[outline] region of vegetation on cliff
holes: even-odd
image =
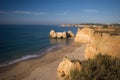
[[[120,58],[114,58],[107,55],[99,55],[101,54],[97,55],[94,59],[90,59],[87,61],[82,63],[81,66],[82,66],[81,71],[75,70],[71,70],[69,79],[66,80],[120,80],[120,74],[119,76],[120,72]]]

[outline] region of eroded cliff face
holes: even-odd
[[[112,36],[106,33],[96,33],[98,34],[94,34],[89,44],[87,44],[85,51],[85,57],[86,59],[90,58],[94,58],[95,55],[100,54],[105,54],[109,55],[113,57],[120,57],[120,44],[119,46],[120,42],[120,36]]]
[[[120,58],[120,36],[118,35],[110,35],[108,31],[107,33],[99,32],[95,31],[95,29],[88,28],[84,28],[82,29],[78,29],[78,31],[75,38],[75,42],[78,42],[86,44],[85,47],[84,57],[86,58],[85,60],[94,58],[97,54],[107,55],[111,55],[109,56]],[[62,62],[59,65],[57,71],[57,76],[59,80],[62,80],[69,79],[70,75],[70,71],[73,70],[79,70],[80,72],[81,68],[81,65],[79,61],[75,61],[73,59],[73,61],[71,60],[73,56],[74,55],[76,54],[75,53],[77,53],[81,52],[78,50],[76,51],[75,52],[74,54],[70,53],[72,54],[70,54],[72,57],[69,56],[69,58],[64,58]],[[73,58],[76,59],[76,58],[77,57]]]
[[[64,80],[69,78],[70,76],[70,71],[73,70],[79,70],[80,71],[81,70],[81,66],[79,61],[75,60],[71,60],[68,58],[64,58],[63,60],[59,65],[57,70],[57,74],[58,80]]]
[[[94,30],[89,28],[85,28],[81,29],[78,28],[78,30],[74,40],[75,42],[88,43],[89,43],[91,39],[94,32]]]
[[[100,54],[105,54],[115,57],[120,57],[120,36],[118,35],[110,35],[108,31],[108,33],[104,33],[98,32],[93,29],[88,28],[84,28],[82,29],[78,29],[78,31],[75,38],[75,42],[77,42],[86,43],[87,45],[85,51],[85,57],[86,59],[93,58],[94,58],[95,55]]]

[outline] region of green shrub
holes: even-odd
[[[109,26],[105,25],[101,28],[107,29],[108,27]]]
[[[67,80],[120,80],[120,59],[116,58],[113,58],[109,56],[105,55],[99,55],[101,54],[97,55],[94,59],[91,59],[86,62],[82,64],[82,68],[80,72],[76,70],[72,70],[70,74],[70,78]]]

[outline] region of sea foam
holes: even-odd
[[[11,61],[10,62],[6,64],[0,65],[0,67],[5,66],[16,63],[22,61],[27,60],[33,58],[35,58],[41,56],[46,53],[51,52],[49,51],[55,50],[61,47],[65,46],[66,45],[62,45],[58,44],[60,45],[55,45],[51,47],[48,48],[42,52],[38,52],[37,54],[30,55],[26,55],[22,57],[15,60]]]

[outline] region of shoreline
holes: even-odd
[[[56,50],[65,46],[68,46],[64,44],[56,44],[58,45],[54,45],[43,50],[44,51],[35,52],[36,54],[25,55],[20,58],[15,59],[7,62],[8,63],[4,63],[0,64],[0,68],[3,67],[4,67],[14,64],[19,63],[19,62],[28,60],[33,59],[38,57],[38,58],[52,51]]]
[[[56,71],[59,64],[62,60],[65,55],[67,54],[74,53],[77,48],[81,48],[79,47],[83,45],[82,44],[78,45],[80,44],[76,44],[73,42],[68,45],[57,48],[57,51],[56,49],[52,51],[46,53],[41,56],[34,58],[23,61],[18,62],[4,67],[0,67],[0,80],[2,79],[7,80],[12,80],[10,79],[19,80],[33,80],[35,78],[36,78],[35,80],[39,80],[39,77],[42,80],[47,80],[47,78],[50,80],[56,80],[56,72],[58,71]],[[52,72],[53,74],[50,73]],[[49,79],[50,77],[51,79]]]

